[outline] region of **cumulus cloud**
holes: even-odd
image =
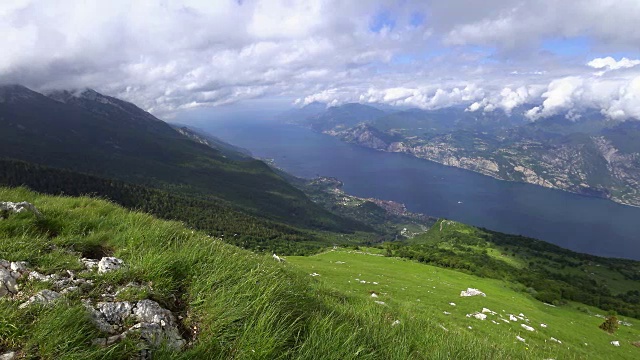
[[[38,90],[92,87],[101,92],[129,100],[162,117],[190,109],[227,104],[255,98],[287,98],[301,105],[318,100],[333,105],[349,102],[378,103],[434,109],[462,104],[470,111],[493,111],[500,108],[508,113],[526,104],[538,105],[527,113],[533,119],[585,107],[598,107],[606,117],[638,118],[638,60],[628,57],[619,60],[609,57],[596,58],[585,65],[583,58],[550,53],[539,46],[546,38],[585,38],[601,52],[621,53],[640,44],[640,28],[635,24],[640,16],[640,4],[637,0],[561,2],[549,0],[488,0],[480,3],[474,0],[429,1],[417,0],[373,0],[369,1],[301,0],[132,1],[124,0],[71,2],[63,0],[17,0],[0,3],[0,83],[20,83]],[[599,77],[591,73],[597,68]]]
[[[603,58],[595,58],[586,64],[592,68],[601,69],[605,68],[611,70],[615,70],[623,68],[630,68],[635,66],[640,65],[640,60],[632,60],[625,57],[618,61],[611,57],[607,57]]]

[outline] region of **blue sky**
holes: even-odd
[[[131,101],[159,116],[169,118],[198,109],[213,109],[241,104],[253,105],[286,100],[297,107],[316,100],[335,105],[347,102],[378,103],[434,109],[450,106],[466,106],[471,111],[509,111],[525,103],[536,106],[526,111],[531,120],[585,108],[598,108],[604,116],[621,119],[640,118],[640,26],[640,0],[603,1],[599,0],[483,0],[379,0],[357,1],[321,0],[187,0],[179,2],[114,0],[109,2],[90,0],[82,2],[20,0],[0,3],[0,48],[5,50],[0,60],[0,82],[20,83],[37,90],[90,88]]]

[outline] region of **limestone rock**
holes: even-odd
[[[486,294],[477,289],[473,288],[469,288],[465,291],[461,291],[460,296],[462,297],[481,296],[486,297]]]
[[[112,271],[118,270],[124,266],[124,261],[120,259],[113,257],[103,257],[98,263],[98,273],[106,273]]]
[[[39,218],[43,217],[38,209],[33,205],[31,203],[25,202],[13,203],[15,202],[0,202],[0,214],[7,212],[10,213],[20,213],[26,211],[30,211],[35,214]]]
[[[98,310],[102,315],[108,323],[113,324],[123,323],[126,318],[130,317],[132,312],[133,306],[130,302],[101,302],[96,305]]]
[[[15,279],[9,270],[0,267],[0,297],[3,297],[7,295],[14,294],[18,292],[18,286]]]
[[[13,360],[17,358],[17,354],[15,352],[11,351],[12,352],[7,352],[1,355],[0,356],[0,360]]]
[[[92,270],[96,269],[98,266],[98,262],[100,261],[93,259],[83,258],[79,260],[84,264],[84,265],[86,269],[91,271]]]
[[[42,290],[38,292],[38,293],[31,297],[25,302],[20,305],[19,308],[23,309],[33,304],[37,304],[48,305],[56,300],[62,296],[58,293],[51,290]]]
[[[135,332],[145,343],[152,347],[156,347],[165,341],[171,348],[180,349],[187,343],[180,334],[175,316],[168,310],[160,306],[157,302],[150,300],[142,300],[137,302],[99,302],[94,309],[90,304],[85,303],[95,324],[101,331],[115,335],[105,338],[94,339],[94,344],[101,346],[108,346]],[[131,319],[138,322],[126,331],[119,334],[126,322]]]

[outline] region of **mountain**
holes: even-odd
[[[213,148],[221,152],[226,157],[235,160],[249,160],[253,158],[249,150],[232,145],[214,136],[209,134],[202,130],[189,126],[178,124],[170,124],[176,131],[192,140]]]
[[[320,102],[312,102],[312,103],[302,106],[304,107],[291,109],[278,116],[280,120],[285,122],[296,123],[301,120],[309,118],[320,114],[327,110],[328,105]]]
[[[636,121],[620,122],[605,120],[598,111],[586,110],[579,119],[569,120],[563,114],[531,122],[517,112],[507,114],[500,110],[489,112],[468,112],[461,108],[449,108],[437,110],[413,109],[389,113],[361,124],[363,117],[357,116],[350,117],[347,111],[336,117],[336,109],[304,120],[313,128],[337,137],[345,141],[382,151],[401,152],[447,165],[475,171],[498,179],[525,182],[586,195],[607,198],[623,204],[640,206],[640,126]]]
[[[46,96],[18,85],[0,87],[0,157],[21,160],[36,164],[65,169],[167,190],[192,197],[219,201],[255,215],[306,228],[351,231],[365,227],[332,214],[310,200],[300,191],[274,172],[263,162],[253,159],[238,161],[226,157],[223,152],[209,145],[197,142],[175,130],[169,125],[130,103],[88,90],[76,92],[60,91]]]
[[[363,122],[371,121],[384,115],[385,112],[374,107],[360,104],[345,104],[345,105],[330,107],[323,112],[319,114],[305,118],[301,117],[297,120],[299,124],[308,126],[317,131],[325,131],[338,128],[349,128]]]

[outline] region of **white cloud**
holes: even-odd
[[[595,58],[586,64],[592,68],[601,69],[605,68],[611,70],[615,70],[623,68],[630,68],[635,66],[640,65],[640,60],[632,60],[625,57],[618,61],[611,57],[607,57],[603,58]]]
[[[86,87],[127,99],[162,117],[189,108],[220,105],[259,97],[299,99],[300,104],[318,101],[334,104],[349,102],[375,102],[432,109],[457,105],[468,106],[469,111],[513,110],[527,104],[540,104],[529,116],[537,118],[585,107],[600,108],[607,117],[639,117],[636,80],[639,60],[629,57],[618,60],[608,57],[594,59],[585,66],[584,60],[544,53],[539,46],[543,38],[584,37],[602,52],[621,53],[640,44],[640,3],[636,0],[603,1],[501,0],[457,0],[441,1],[401,0],[342,1],[336,0],[191,0],[179,2],[130,1],[125,0],[69,2],[65,0],[0,2],[0,82],[18,82],[38,90]],[[382,13],[390,20],[376,32],[371,27]],[[594,76],[592,67],[598,69],[601,76]]]

